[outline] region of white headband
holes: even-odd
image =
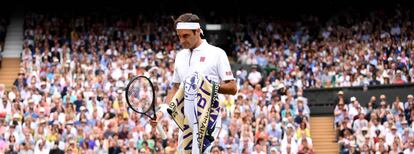
[[[177,24],[176,29],[189,29],[193,30],[200,29],[201,34],[203,34],[204,35],[199,23],[195,22],[180,22],[178,23]]]

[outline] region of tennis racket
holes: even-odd
[[[157,118],[155,106],[155,91],[154,86],[150,79],[148,77],[144,76],[137,76],[132,79],[128,84],[125,91],[126,101],[128,105],[134,112],[147,116],[151,119],[153,120],[157,120]],[[164,131],[161,126],[157,123],[157,130],[158,130],[160,134],[162,139],[166,139],[167,137]]]

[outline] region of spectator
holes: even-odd
[[[261,79],[262,81],[262,76],[260,72],[257,71],[257,67],[258,66],[254,65],[251,67],[251,71],[249,75],[248,74],[248,78],[250,85],[255,86],[258,84],[260,84]]]

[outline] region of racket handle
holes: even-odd
[[[163,140],[167,139],[167,136],[164,130],[161,126],[162,125],[159,125],[157,124],[156,128],[159,133],[160,133],[161,137]]]

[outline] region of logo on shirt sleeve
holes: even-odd
[[[201,57],[200,58],[200,62],[204,62],[205,61],[205,57],[203,56]]]
[[[233,76],[232,71],[227,71],[224,73],[228,76],[232,76],[232,74]]]

